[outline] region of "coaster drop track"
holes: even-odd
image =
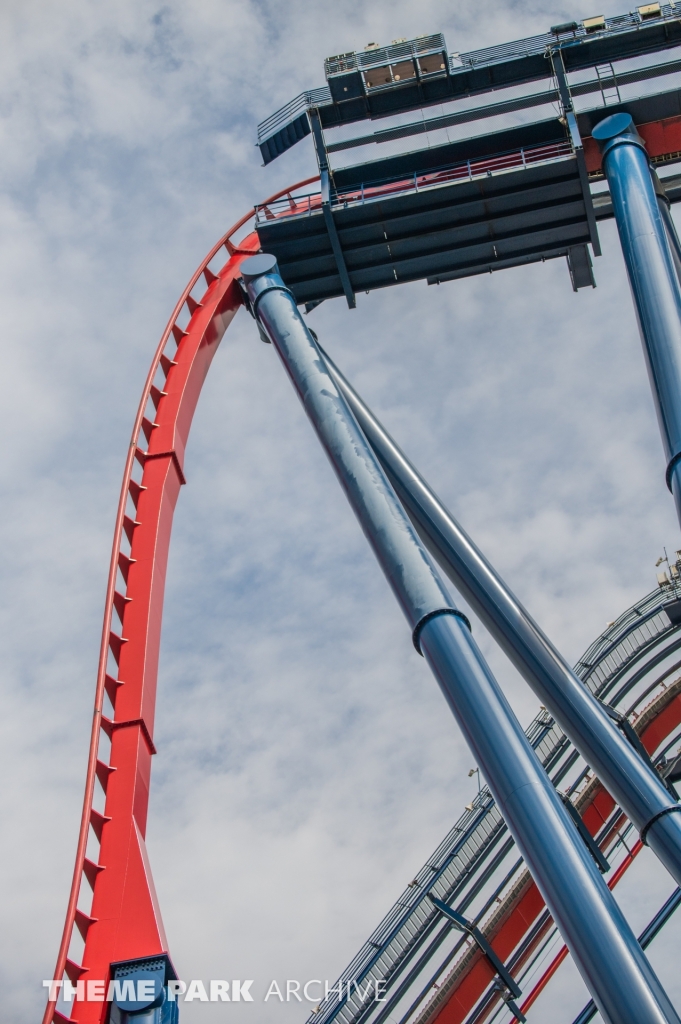
[[[152,360],[133,427],[117,512],[106,596],[84,799],[74,871],[64,928],[53,978],[77,983],[109,978],[111,963],[166,953],[167,945],[145,846],[153,740],[155,703],[166,570],[174,510],[184,478],[185,449],[199,395],[219,343],[243,301],[237,280],[242,261],[260,250],[257,233],[251,232],[237,244],[232,239],[256,214],[252,209],[217,242],[196,270],[177,303]],[[83,1024],[100,1024],[110,1003],[75,998],[70,1019],[57,1010],[57,998],[49,998],[42,1024],[71,1020]],[[293,206],[292,193],[317,180],[317,175],[273,195],[263,206],[287,196]],[[85,944],[77,963],[71,952],[76,928]],[[93,892],[90,908],[84,911],[84,878]],[[103,812],[95,809],[98,782],[104,795]],[[87,857],[94,841],[99,855]],[[107,699],[113,711],[110,716],[104,712]],[[109,741],[109,759],[101,753]]]

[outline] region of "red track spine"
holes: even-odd
[[[42,1024],[69,1020],[83,1024],[101,1024],[109,1004],[87,998],[87,982],[108,981],[110,963],[168,951],[144,842],[149,794],[157,675],[166,568],[174,509],[184,477],[184,451],[201,388],[220,340],[243,300],[237,282],[241,261],[259,249],[255,232],[236,246],[230,239],[255,215],[252,209],[215,245],[194,274],[178,302],[155,353],[134,424],[118,507],[107,590],[84,801],[71,891],[54,978],[85,982],[85,999],[76,997],[69,1019],[56,1010],[56,999],[48,1000]],[[68,959],[75,923],[85,940],[81,964]],[[106,794],[103,815],[92,807],[97,778]],[[81,884],[84,874],[94,893],[90,910],[83,910]],[[224,246],[230,258],[216,275],[208,267]],[[108,763],[99,759],[101,731],[112,740]],[[91,833],[100,843],[97,861],[85,858]],[[191,295],[203,273],[208,288],[198,302]],[[267,203],[317,180],[315,176],[274,195]],[[115,709],[112,720],[103,714],[106,693]],[[177,321],[186,305],[190,321],[183,330]],[[142,480],[132,478],[136,460],[142,467]],[[118,632],[113,624],[114,609],[122,625]]]

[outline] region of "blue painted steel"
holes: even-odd
[[[478,548],[416,470],[324,350],[320,349],[331,373],[423,541],[542,702],[640,832],[647,832],[646,841],[677,882],[681,885],[681,813],[665,813],[672,809],[681,810],[655,771],[647,765],[615,725],[601,705],[567,663]]]
[[[658,205],[665,227],[678,277],[681,281],[681,245],[671,213],[670,205],[670,201],[660,180],[655,171],[651,168],[652,173],[657,195]]]
[[[274,258],[264,255],[245,261],[241,268],[252,310],[276,349],[342,485],[432,669],[550,909],[605,1020],[615,1024],[681,1024],[679,1018],[581,840],[462,618],[453,613],[447,592],[352,413],[338,389],[279,272]]]
[[[360,993],[367,980],[383,984],[388,998],[372,1024],[383,1024],[392,1018],[403,1024],[414,1020],[416,1011],[442,979],[462,948],[456,943],[445,954],[442,949],[443,931],[438,931],[434,912],[428,910],[430,892],[464,914],[515,846],[513,839],[500,843],[507,827],[486,785],[474,799],[472,812],[466,809],[440,845],[432,852],[408,886],[342,972],[338,982],[357,981],[359,990],[338,998],[339,984],[310,1016],[306,1024],[364,1024],[372,1016]],[[662,657],[668,658],[681,641],[681,623],[673,625],[660,606],[660,591],[658,587],[622,614],[585,652],[574,669],[582,679],[589,673],[588,687],[606,700],[622,673],[642,660],[646,663],[633,676],[649,675],[648,684],[638,691],[630,712],[645,708],[652,692],[650,682]],[[525,733],[554,786],[558,787],[576,761],[574,749],[548,712],[541,709]],[[509,875],[495,885],[474,918],[480,926],[521,865],[516,862]],[[626,826],[607,843],[611,852],[628,841],[629,832]],[[667,590],[668,598],[681,598],[681,583],[672,582]],[[510,964],[525,962],[522,953],[526,938],[513,954]],[[500,905],[501,910],[513,896],[512,890]],[[679,668],[667,661],[667,674]],[[571,787],[585,776],[579,770]],[[400,1005],[411,988],[410,1000]]]
[[[672,1014],[672,1021],[677,1018],[614,899],[603,900],[603,890],[609,892],[583,843],[575,843],[576,832],[559,798],[539,766],[495,679],[471,642],[465,645],[461,642],[463,626],[454,619],[438,617],[425,624],[421,636],[422,649],[515,838],[517,844],[605,1020],[618,1024],[643,1021]],[[626,994],[622,985],[621,968],[627,969]]]
[[[470,921],[461,914],[433,895],[429,894],[430,899],[434,906],[460,930],[470,934],[485,954],[499,977],[513,996],[520,997],[521,990],[482,932]]]
[[[619,113],[606,118],[593,129],[593,137],[599,142],[603,155],[603,165],[610,189],[613,208],[634,300],[667,461],[667,483],[674,497],[678,516],[681,522],[681,356],[681,285],[675,267],[673,254],[659,207],[644,145],[629,114]]]
[[[678,908],[681,904],[681,889],[677,888],[644,930],[638,938],[642,948],[646,949]],[[591,1000],[575,1019],[572,1024],[588,1024],[597,1013],[597,1008]]]
[[[178,1024],[179,1017],[178,1004],[175,998],[169,998],[167,984],[169,980],[177,980],[175,971],[166,953],[159,956],[129,961],[118,962],[111,965],[111,971],[115,987],[109,1017],[109,1024]]]
[[[305,326],[291,294],[284,285],[273,257],[264,254],[245,260],[242,269],[250,300],[261,325],[276,347],[354,510],[413,632],[417,634],[422,621],[432,614],[448,610],[461,615],[452,607],[450,598],[370,448],[329,375],[323,360]]]

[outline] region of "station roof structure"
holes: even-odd
[[[681,160],[681,88],[631,95],[633,87],[681,72],[679,54],[660,61],[656,55],[681,46],[681,9],[669,4],[648,4],[626,15],[559,24],[543,35],[468,53],[449,53],[443,35],[435,34],[335,56],[325,60],[326,86],[301,94],[258,126],[258,143],[265,165],[311,134],[320,171],[320,191],[258,207],[256,227],[263,249],[276,255],[282,275],[298,301],[310,308],[329,297],[344,295],[352,307],[357,293],[422,278],[433,284],[565,255],[575,290],[594,284],[591,254],[600,255],[597,221],[611,215],[607,191],[602,191],[600,153],[590,134],[600,119],[622,110],[632,115],[654,165]],[[333,166],[338,154],[369,145],[391,150],[391,154],[353,164]],[[517,123],[492,132],[485,130],[489,119],[509,117]],[[426,145],[394,153],[396,144],[425,137]],[[669,200],[681,196],[680,179],[667,179]],[[454,128],[459,138],[427,144]],[[542,108],[543,116],[534,118],[526,112]],[[434,105],[442,106],[436,117],[427,114]],[[379,126],[367,133],[366,121]],[[347,135],[353,124],[359,133]]]

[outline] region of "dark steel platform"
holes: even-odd
[[[492,270],[562,256],[591,240],[576,158],[566,141],[542,146],[393,183],[340,193],[331,208],[353,291],[359,292],[426,278],[432,282],[488,272]],[[344,294],[319,195],[293,214],[287,200],[281,217],[275,208],[259,213],[257,229],[262,249],[276,255],[283,278],[301,304]],[[590,261],[577,262],[578,286],[592,283]]]
[[[327,86],[304,93],[259,126],[258,141],[266,163],[311,133],[321,174],[321,192],[258,208],[256,226],[262,249],[276,255],[282,275],[298,301],[309,306],[342,294],[352,307],[357,293],[423,279],[431,284],[566,256],[574,290],[595,285],[590,254],[600,255],[596,221],[610,214],[603,197],[593,194],[592,185],[602,177],[600,151],[590,134],[601,119],[621,110],[631,114],[654,163],[681,161],[681,89],[639,96],[622,95],[620,89],[681,71],[681,50],[663,63],[654,63],[655,53],[681,47],[681,21],[675,6],[651,4],[626,15],[555,26],[548,34],[470,53],[450,55],[440,33],[341,55],[325,61]],[[331,155],[359,145],[389,143],[463,124],[471,124],[471,136],[337,168],[331,166]],[[371,121],[418,109],[424,112],[421,119],[326,141],[327,130],[356,122]],[[484,119],[553,103],[557,113],[492,132],[484,132]],[[425,118],[428,106],[502,90],[502,99],[475,107],[451,105],[437,117]],[[599,93],[602,105],[576,110],[573,97]],[[549,79],[549,91],[516,88]],[[631,67],[633,56],[648,62]]]

